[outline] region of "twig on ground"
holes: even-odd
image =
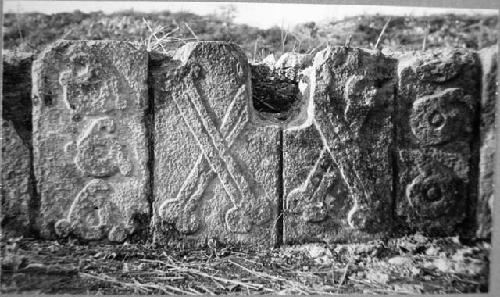
[[[346,40],[344,47],[349,48],[350,46],[351,41],[352,37],[352,34],[349,34],[348,38]]]
[[[426,51],[427,47],[427,40],[430,29],[430,24],[428,20],[426,23],[426,27],[424,31],[424,34],[422,47],[422,51]]]
[[[188,23],[184,23],[185,25],[197,41],[199,41],[199,39],[195,33],[191,28]]]
[[[381,32],[378,38],[374,47],[374,49],[378,50],[379,49],[379,45],[384,34],[391,20],[391,17],[389,17],[389,18],[383,27]]]
[[[351,263],[351,261],[350,261],[346,264],[344,272],[341,279],[340,280],[338,285],[338,289],[340,289],[340,288],[345,280],[346,280],[348,270]]]

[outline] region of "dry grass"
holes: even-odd
[[[176,46],[185,44],[191,41],[198,41],[199,39],[191,28],[187,23],[182,23],[189,31],[192,35],[192,37],[179,37],[177,36],[181,28],[178,26],[174,29],[167,31],[164,26],[158,25],[154,26],[148,21],[143,18],[143,22],[147,27],[149,35],[146,41],[145,41],[148,51],[161,51],[166,53],[171,46]]]
[[[451,240],[427,241],[423,245],[437,247],[446,255],[431,256],[418,251],[411,238],[394,241],[388,244],[316,245],[292,246],[258,251],[232,247],[189,249],[143,245],[80,245],[69,242],[63,244],[25,240],[2,244],[2,293],[22,293],[30,292],[54,294],[68,293],[79,294],[165,294],[185,295],[254,294],[298,295],[372,294],[469,293],[483,292],[488,280],[487,271],[472,274],[456,271],[445,272],[435,268],[428,268],[427,264],[439,258],[451,260],[459,255],[458,251],[469,250],[474,252],[463,261],[478,261],[489,255],[489,245],[479,244],[471,249]],[[393,264],[388,260],[396,256],[406,258],[409,263]],[[415,250],[399,256],[401,245]],[[312,256],[314,250],[324,252],[318,256]]]

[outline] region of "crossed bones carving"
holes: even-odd
[[[270,212],[269,207],[251,207],[257,198],[248,179],[239,168],[239,164],[231,156],[230,149],[237,138],[248,122],[249,117],[247,103],[245,99],[246,86],[242,84],[230,105],[223,119],[219,130],[211,119],[192,78],[188,77],[184,79],[182,92],[178,92],[179,96],[172,97],[185,123],[194,137],[202,152],[189,174],[187,179],[181,187],[176,198],[167,200],[159,207],[159,214],[166,222],[175,223],[178,230],[183,233],[190,234],[198,230],[200,221],[196,212],[197,207],[205,189],[215,177],[218,177],[233,206],[225,215],[225,220],[229,231],[236,233],[248,233],[254,224],[262,224],[270,219]]]
[[[356,174],[356,170],[353,166],[347,151],[343,152],[339,151],[332,151],[322,129],[315,118],[312,123],[321,136],[323,145],[320,154],[316,160],[313,168],[303,183],[288,194],[285,200],[287,204],[287,209],[293,213],[300,212],[301,208],[303,209],[302,219],[307,222],[317,222],[326,219],[326,206],[323,201],[329,187],[335,179],[335,175],[332,167],[337,167],[342,177],[353,200],[353,206],[347,215],[347,223],[352,228],[362,227],[363,222],[359,222],[359,217],[363,208],[363,204],[358,194],[364,192],[364,184],[360,177]],[[321,214],[314,214],[305,212],[306,203],[318,208],[315,212],[321,211]],[[353,181],[346,178],[346,173],[350,173],[356,177]],[[320,179],[319,183],[313,183],[312,179]],[[306,199],[314,204],[308,203]],[[326,173],[323,169],[327,168]]]

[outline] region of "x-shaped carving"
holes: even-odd
[[[249,219],[253,210],[249,202],[255,201],[255,196],[246,177],[239,168],[239,164],[233,159],[230,153],[230,148],[238,136],[245,127],[248,121],[248,107],[245,99],[246,85],[241,86],[223,118],[219,131],[211,118],[207,109],[192,79],[189,77],[184,80],[184,88],[179,96],[173,96],[174,101],[185,123],[194,137],[202,152],[193,167],[175,199],[166,200],[160,207],[159,211],[161,218],[170,223],[175,223],[178,230],[187,234],[196,232],[199,227],[200,220],[196,211],[204,191],[216,175],[233,204],[233,208],[229,210],[225,217],[227,225],[230,231],[238,233],[246,233],[250,231],[252,223],[261,223],[253,222]]]
[[[320,135],[322,142],[322,146],[320,154],[316,160],[313,168],[303,183],[288,194],[285,200],[287,203],[287,210],[293,213],[297,213],[304,209],[306,203],[310,205],[315,203],[318,208],[325,208],[324,202],[324,198],[327,194],[327,189],[335,179],[333,166],[338,168],[353,200],[353,206],[347,215],[347,221],[350,227],[357,227],[355,216],[361,209],[360,193],[364,193],[364,184],[361,179],[357,174],[357,170],[354,167],[354,163],[347,148],[343,150],[332,150],[329,143],[331,139],[326,138],[323,130],[315,118],[313,125]],[[307,213],[303,213],[303,219],[308,222],[313,222],[321,217],[316,214],[309,218]],[[348,172],[351,176],[355,176],[354,180],[345,177]],[[334,131],[334,125],[330,122],[329,130]],[[328,137],[334,137],[337,135],[328,135]]]

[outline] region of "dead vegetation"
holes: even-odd
[[[6,242],[2,245],[2,293],[151,294],[197,295],[204,294],[305,294],[346,294],[350,293],[379,294],[462,293],[487,292],[490,245],[482,241],[465,245],[456,238],[436,239],[432,240],[418,234],[410,237],[363,244],[349,244],[339,245],[312,244],[293,246],[285,246],[278,249],[255,251],[225,247],[184,250],[179,248],[132,244],[114,245],[80,245],[73,242],[39,242],[28,239],[17,239]]]
[[[136,11],[123,11],[111,14],[105,14],[101,12],[85,13],[78,11],[48,15],[37,13],[20,14],[16,13],[4,13],[3,37],[4,49],[34,52],[39,52],[47,45],[60,38],[74,40],[114,40],[145,41],[151,36],[151,30],[155,31],[155,35],[160,41],[165,36],[172,45],[177,38],[180,43],[184,39],[230,41],[238,43],[252,60],[261,60],[271,53],[279,55],[285,52],[314,53],[329,45],[342,46],[349,38],[351,47],[372,47],[378,42],[379,46],[397,51],[414,50],[448,47],[479,49],[496,44],[498,35],[498,15],[431,15],[426,17],[410,16],[367,15],[348,17],[342,20],[329,20],[299,24],[292,28],[276,27],[261,29],[242,24],[234,23],[234,11],[228,10],[207,16],[184,12],[173,13],[168,11],[153,13],[143,13]],[[389,18],[391,23],[386,26],[383,35],[381,31]],[[171,35],[164,35],[175,30]]]

